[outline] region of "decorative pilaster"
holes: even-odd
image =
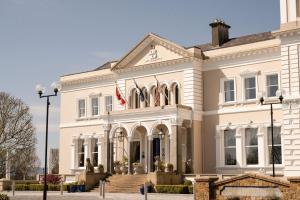
[[[237,165],[242,167],[243,166],[246,164],[243,162],[243,153],[244,155],[242,135],[244,135],[245,129],[241,127],[237,127],[236,130],[236,153]]]
[[[152,158],[153,152],[153,144],[152,146],[153,142],[153,137],[152,135],[148,135],[148,157],[147,155],[148,160],[147,165],[147,169],[148,173],[152,172],[152,168],[153,162]]]
[[[131,170],[132,172],[131,167],[131,138],[128,137],[128,146],[127,144],[128,148],[128,174],[131,174]],[[124,149],[123,150],[124,152]]]
[[[178,168],[177,150],[177,142],[178,144],[177,139],[178,135],[177,134],[177,125],[172,125],[171,128],[170,146],[170,164],[171,162],[174,166],[174,170],[177,170]]]
[[[103,130],[103,134],[104,133],[102,138],[100,138],[101,142],[101,148],[97,148],[99,149],[97,150],[101,149],[101,152],[97,155],[101,155],[101,163],[103,164],[105,172],[106,171],[110,171],[110,163],[111,157],[110,148],[109,135],[111,127],[110,125],[104,125],[102,126]]]
[[[70,168],[71,170],[75,169],[75,162],[76,158],[75,160],[76,151],[75,153],[76,149],[76,139],[74,136],[73,139],[72,143],[70,147],[70,157],[71,155],[70,164]]]

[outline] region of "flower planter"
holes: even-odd
[[[76,185],[71,185],[69,186],[70,190],[71,193],[77,192],[78,188],[78,186]]]
[[[86,188],[85,185],[78,185],[78,191],[81,192],[86,192]]]
[[[123,175],[127,174],[128,172],[128,167],[127,166],[123,166],[119,169],[121,170]]]

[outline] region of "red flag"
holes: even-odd
[[[123,98],[117,86],[116,87],[116,96],[120,103],[120,104],[124,106],[126,103],[125,99]]]

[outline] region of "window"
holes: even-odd
[[[96,116],[99,115],[99,101],[98,97],[94,97],[91,99],[92,109],[92,116]]]
[[[146,88],[144,87],[142,90],[144,97],[145,101],[144,99],[144,107],[149,107],[149,98],[148,93]]]
[[[85,152],[84,143],[84,139],[78,139],[78,152],[77,150],[78,165],[80,167],[84,167],[84,160],[85,160],[84,156]]]
[[[246,128],[245,131],[245,146],[246,158],[246,162],[249,166],[250,165],[258,164],[258,140],[257,133],[258,129],[256,128]]]
[[[235,91],[234,80],[232,79],[233,80],[228,80],[224,81],[224,98],[225,102],[230,102],[235,101]]]
[[[278,74],[271,74],[273,75],[268,75],[266,76],[267,92],[267,97],[274,97],[276,96],[276,92],[278,89]]]
[[[85,101],[86,100],[82,99],[78,101],[78,105],[79,117],[85,117]]]
[[[235,133],[237,131],[229,129],[224,131],[224,143],[225,161],[225,165],[236,165],[236,142]]]
[[[90,157],[92,157],[91,162],[93,166],[98,166],[98,139],[94,138],[92,138],[91,143],[91,147],[92,153],[91,151],[92,156]]]
[[[179,104],[179,88],[177,84],[176,83],[175,90],[175,103],[176,105]]]
[[[281,127],[275,127],[273,128],[273,132],[274,150],[274,163],[277,164],[282,164],[282,159],[281,142]],[[268,127],[268,145],[269,159],[269,163],[272,164],[272,138],[271,127]]]
[[[245,78],[244,81],[245,97],[246,100],[252,99],[256,99],[256,78],[254,77],[248,77],[250,78]]]
[[[165,86],[163,91],[164,99],[163,97],[164,101],[164,105],[169,105],[169,92],[167,86]]]
[[[105,107],[106,111],[107,112],[111,112],[113,108],[112,100],[112,96],[106,96],[105,99],[105,105],[106,109]]]

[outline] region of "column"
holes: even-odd
[[[102,155],[102,147],[103,137],[98,137],[97,143],[98,147],[98,164],[97,162],[98,166],[100,164],[104,165],[103,164],[102,160],[101,160],[103,156]]]
[[[153,137],[154,136],[150,135],[148,137],[148,154],[147,158],[148,160],[147,164],[148,162],[147,167],[147,172],[149,173],[153,171],[152,168],[153,162],[152,158],[153,159],[152,157],[153,153]]]
[[[112,175],[114,168],[113,170],[114,164],[113,166],[114,158],[113,160],[114,155],[112,154],[114,154],[113,149],[114,148],[113,145],[113,140],[112,138],[109,142],[109,161],[108,168],[109,166],[109,171]]]
[[[110,169],[110,155],[111,157],[110,150],[110,143],[109,139],[110,127],[109,125],[104,125],[102,126],[103,130],[103,137],[99,140],[101,140],[101,152],[99,153],[101,157],[101,165],[102,163],[104,167],[104,171],[107,171],[111,172]],[[99,149],[98,150],[99,152]]]
[[[172,125],[171,128],[170,146],[170,164],[171,162],[174,166],[174,170],[177,170],[178,169],[177,154],[177,125]]]
[[[170,135],[168,134],[166,134],[165,137],[165,161],[166,163],[170,163],[170,141],[169,143],[170,139]]]
[[[223,130],[222,131],[218,125],[216,128],[215,141],[216,139],[216,167],[218,168],[224,165],[224,157],[222,153],[223,152],[222,145],[223,147],[222,142],[222,138],[221,138]]]
[[[131,167],[131,138],[128,137],[128,174],[131,174],[131,170],[132,172]]]
[[[244,152],[243,145],[242,136],[245,130],[241,127],[237,127],[236,130],[236,153],[237,165],[241,167],[244,166],[243,157]]]
[[[88,139],[89,141],[88,137],[85,137],[84,140],[84,160],[85,158],[84,163],[86,159],[90,157],[88,157],[89,155],[88,148],[89,150],[88,146],[89,148],[88,143]]]

